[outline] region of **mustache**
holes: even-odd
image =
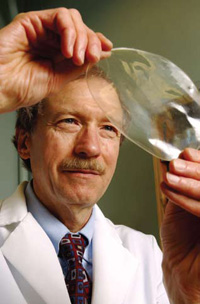
[[[100,162],[94,159],[88,159],[74,158],[72,159],[68,159],[64,160],[61,164],[61,170],[90,170],[98,172],[99,174],[103,174],[105,172],[105,168],[103,164],[99,163]]]

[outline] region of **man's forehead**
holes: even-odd
[[[99,102],[106,106],[106,111],[109,112],[116,110],[121,112],[121,106],[120,101],[118,95],[116,91],[111,84],[109,84],[106,80],[99,77],[94,78],[90,83],[90,87],[92,84],[92,93],[88,86],[86,79],[78,79],[70,82],[66,84],[60,92],[51,96],[45,100],[45,107],[48,112],[52,110],[55,111],[59,111],[66,108],[66,109],[74,105],[80,107],[87,106],[87,104],[96,108],[102,109],[104,107],[99,106]]]
[[[83,92],[86,96],[86,91],[88,96],[92,94],[89,94],[89,90],[85,81],[86,80],[81,79],[79,80],[75,80],[68,83],[57,93],[47,98],[46,101],[53,104],[55,102],[59,101],[60,103],[61,104],[67,102],[67,100],[76,100],[81,98],[79,97],[83,97]]]

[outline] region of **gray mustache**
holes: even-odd
[[[85,159],[73,158],[75,159],[64,160],[61,165],[61,170],[80,170],[78,169],[90,170],[98,172],[99,174],[103,174],[105,171],[105,167],[96,160],[94,159]]]

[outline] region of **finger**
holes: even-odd
[[[172,202],[185,210],[195,215],[196,216],[200,217],[200,202],[194,199],[181,194],[171,189],[164,183],[161,184],[161,189],[165,196]]]
[[[111,55],[111,51],[105,51],[107,52],[103,51],[102,50],[100,57],[100,59],[105,59],[110,57]]]
[[[112,47],[113,49],[113,43],[106,37],[101,33],[97,32],[96,34],[101,42],[101,46],[103,51],[109,51],[107,52],[111,51]]]
[[[77,65],[81,65],[84,63],[85,59],[85,55],[88,42],[88,38],[87,29],[84,23],[80,14],[77,10],[73,9],[70,10],[76,31],[76,39],[74,47],[73,58],[73,62]]]
[[[200,199],[200,181],[195,180],[195,179],[183,177],[181,176],[175,175],[171,173],[167,172],[164,181],[165,179],[165,183],[170,187],[184,195],[197,199]]]
[[[56,9],[53,9],[37,12],[38,17],[40,17],[44,26],[49,29],[57,33],[61,36],[61,50],[63,54],[66,58],[71,58],[73,55],[73,51],[76,38],[76,30],[70,13],[68,9],[64,8],[60,8]]]
[[[179,156],[179,158],[191,161],[200,163],[200,151],[197,150],[192,148],[186,148]]]
[[[97,35],[91,30],[87,28],[88,38],[88,43],[86,53],[86,58],[89,62],[94,63],[98,62],[100,60],[102,53],[101,43]]]
[[[198,180],[200,180],[200,163],[193,162],[180,159],[176,159],[170,162],[170,172],[184,177],[192,178]]]
[[[46,48],[48,45],[49,49],[48,55],[46,51],[46,57],[50,57],[49,53],[56,50],[60,52],[60,35],[55,30],[49,29],[51,27],[44,26],[43,18],[41,18],[41,13],[44,18],[44,12],[30,12],[26,13],[22,13],[18,15],[10,25],[10,27],[14,27],[12,33],[16,37],[17,35],[21,42],[20,47],[21,50],[23,48],[28,38],[28,43],[27,43],[29,50],[31,45],[35,47],[30,51],[37,51],[39,52]],[[25,33],[25,37],[21,35],[23,31]],[[22,29],[20,34],[19,29]],[[53,27],[53,25],[50,26]]]

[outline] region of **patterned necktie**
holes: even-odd
[[[84,236],[80,234],[66,234],[62,239],[60,243],[59,257],[65,261],[67,265],[67,273],[65,277],[65,282],[68,289],[69,294],[72,304],[87,304],[91,303],[91,299],[92,283],[89,276],[84,268],[82,264],[82,260],[85,248],[88,244],[88,240]]]

